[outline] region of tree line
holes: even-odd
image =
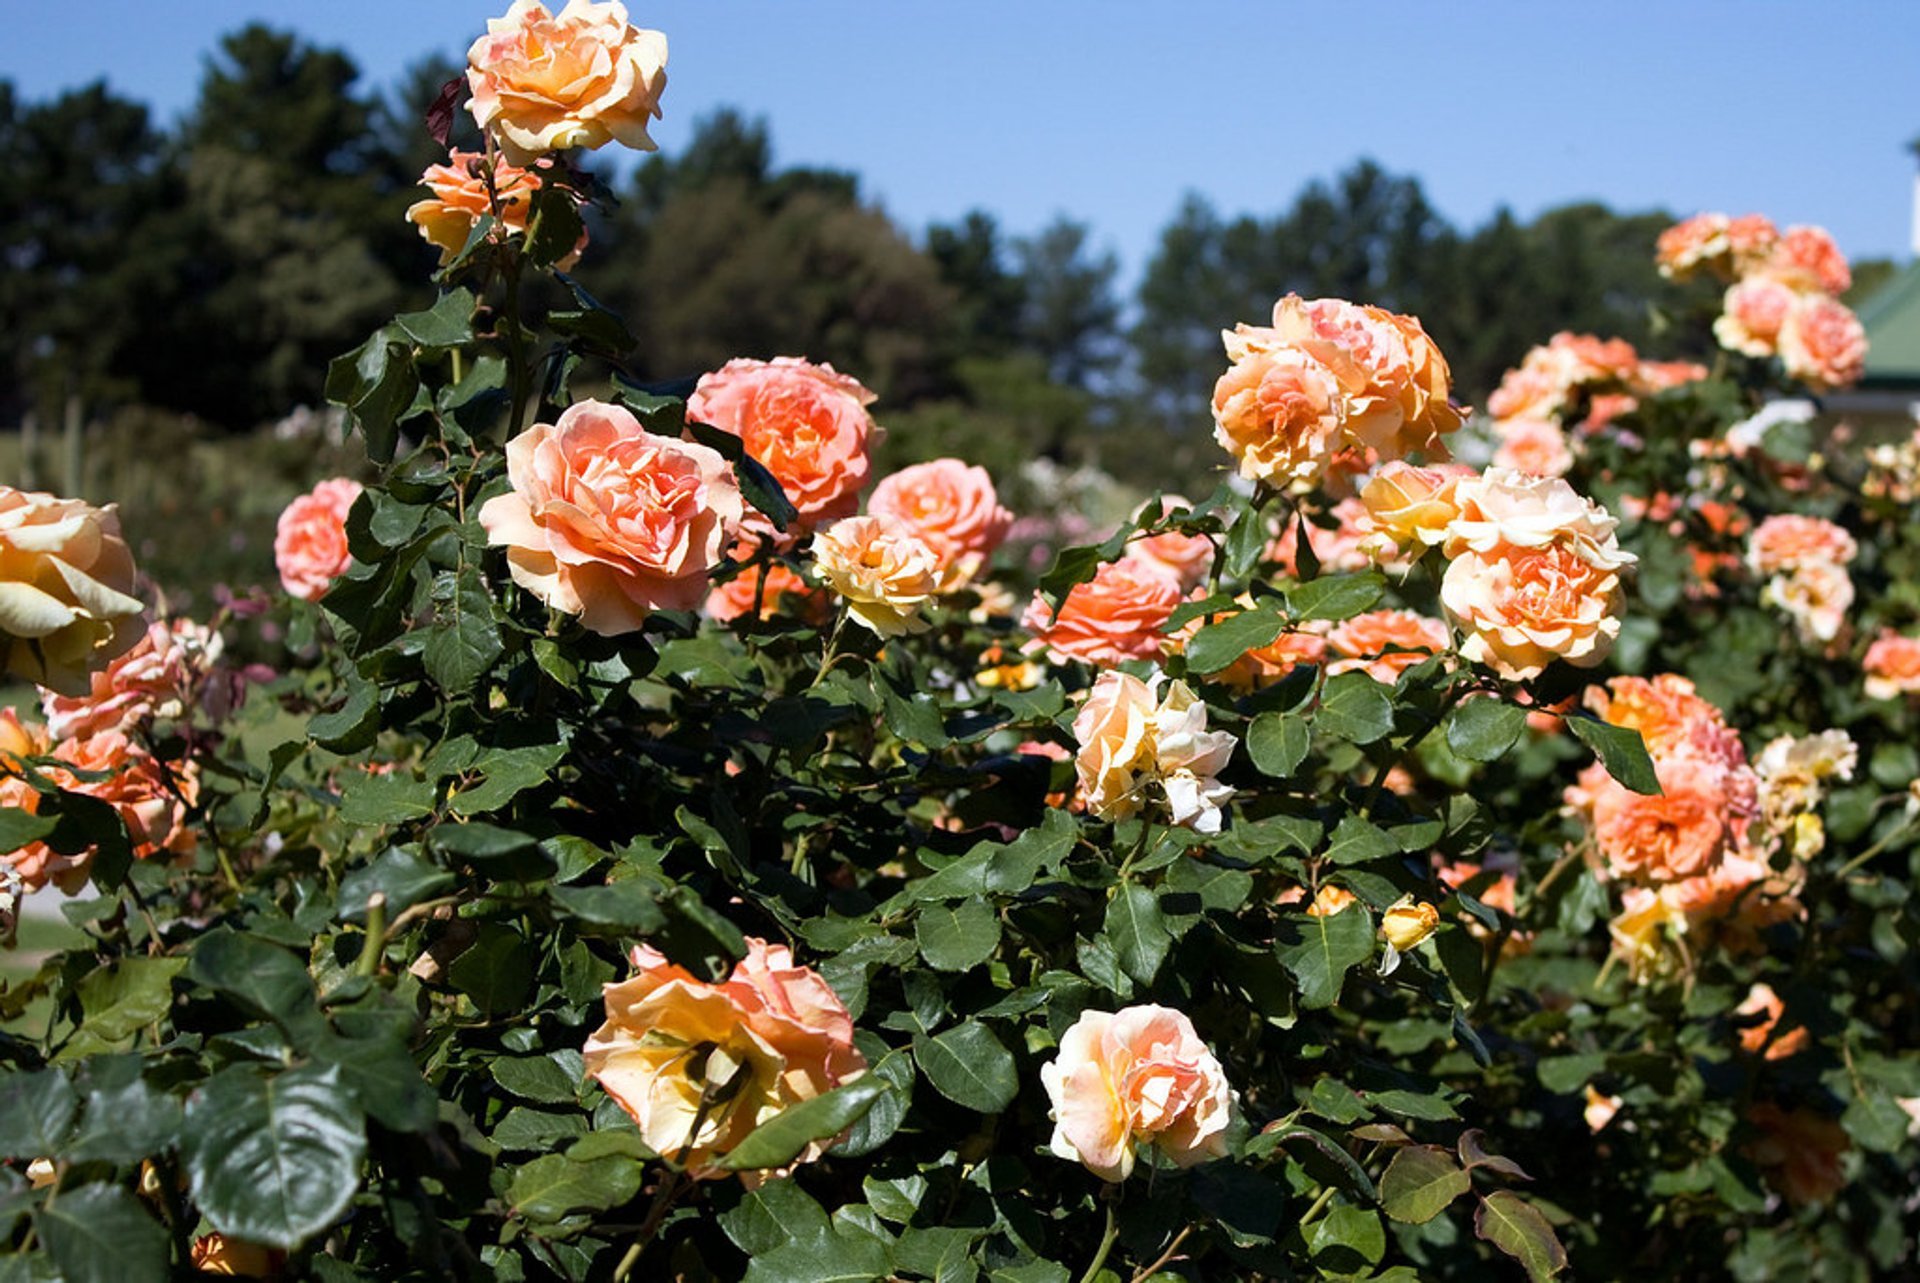
[[[915,440],[1009,461],[1039,453],[1163,475],[1184,442],[1205,440],[1207,395],[1222,366],[1218,330],[1236,320],[1262,321],[1279,294],[1338,295],[1419,315],[1452,361],[1460,396],[1479,400],[1530,345],[1565,327],[1649,342],[1658,316],[1702,302],[1655,274],[1651,249],[1668,211],[1619,214],[1598,203],[1569,204],[1524,221],[1504,209],[1476,229],[1457,228],[1430,205],[1419,182],[1363,160],[1269,214],[1223,215],[1202,194],[1187,195],[1167,225],[1132,297],[1090,225],[1064,218],[1031,234],[1012,234],[982,209],[915,232],[866,199],[853,172],[777,166],[766,124],[723,110],[703,120],[685,149],[653,156],[613,182],[617,202],[589,219],[592,241],[580,272],[640,339],[629,369],[643,380],[693,376],[733,356],[808,355],[858,375]],[[444,157],[420,121],[454,64],[429,58],[384,92],[366,89],[347,54],[256,24],[226,36],[208,63],[196,103],[172,130],[101,83],[30,103],[0,80],[0,146],[15,171],[0,193],[0,424],[80,398],[89,406],[141,405],[197,417],[219,430],[242,431],[319,400],[326,364],[398,307],[411,306],[434,255],[403,217],[423,167]]]

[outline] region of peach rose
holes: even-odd
[[[520,235],[526,231],[533,195],[542,185],[541,166],[523,168],[500,159],[493,165],[491,193],[484,174],[485,154],[452,149],[448,163],[428,166],[418,184],[429,189],[431,196],[408,207],[406,218],[417,226],[422,237],[441,250],[441,264],[449,263],[465,246],[476,222],[483,216],[494,215],[506,235]],[[560,271],[570,270],[588,243],[585,230],[572,252],[553,265]]]
[[[1332,883],[1325,883],[1320,888],[1306,910],[1307,916],[1322,917],[1330,916],[1342,912],[1357,902],[1357,897],[1348,889]]]
[[[134,646],[143,631],[141,602],[133,595],[137,575],[113,505],[97,509],[81,501],[0,485],[0,671],[66,694],[85,694],[91,671]]]
[[[1128,544],[1123,556],[1166,574],[1178,583],[1182,592],[1190,592],[1206,581],[1215,557],[1215,544],[1205,535],[1167,531],[1159,534],[1137,538]],[[1163,497],[1156,506],[1152,501],[1137,515],[1144,521],[1156,520],[1173,510],[1193,507],[1188,501],[1176,495]]]
[[[1329,675],[1354,670],[1365,671],[1378,682],[1392,686],[1406,670],[1432,656],[1447,650],[1452,642],[1445,623],[1408,610],[1389,610],[1372,611],[1343,621],[1327,634],[1328,649],[1341,657],[1328,666]]]
[[[1778,349],[1781,333],[1797,301],[1795,291],[1779,280],[1768,276],[1752,276],[1744,279],[1729,287],[1724,299],[1722,313],[1714,322],[1713,331],[1721,346],[1757,358],[1771,357]]]
[[[1861,664],[1866,678],[1865,692],[1870,699],[1892,700],[1920,691],[1920,639],[1889,632],[1884,633],[1869,646]]]
[[[1584,696],[1585,705],[1601,719],[1613,725],[1637,731],[1655,759],[1688,754],[1731,771],[1746,766],[1746,755],[1737,732],[1728,726],[1720,710],[1697,695],[1693,682],[1681,675],[1666,673],[1649,678],[1627,675],[1610,678],[1604,686],[1589,687]]]
[[[42,693],[42,706],[50,734],[59,739],[83,737],[105,730],[124,729],[158,718],[177,719],[185,713],[194,691],[221,654],[224,645],[218,634],[188,619],[152,623],[134,647],[91,675],[90,690],[83,696],[67,696],[48,691]]]
[[[1764,270],[1798,290],[1840,296],[1851,287],[1852,278],[1846,257],[1825,229],[1817,226],[1798,225],[1789,227],[1781,233],[1766,261]]]
[[[747,453],[772,472],[798,513],[786,539],[854,513],[870,472],[869,448],[878,431],[867,410],[876,395],[829,364],[813,364],[799,358],[779,357],[770,362],[739,358],[701,377],[687,405],[687,417],[740,436]],[[747,526],[770,536],[773,528],[759,513],[748,515]]]
[[[1123,672],[1108,670],[1100,674],[1072,724],[1078,747],[1075,762],[1080,794],[1090,812],[1100,819],[1126,819],[1141,812],[1152,788],[1165,802],[1173,822],[1206,834],[1220,831],[1221,809],[1235,791],[1217,781],[1237,742],[1229,732],[1207,732],[1207,708],[1183,682],[1172,682],[1163,698],[1157,692],[1159,677],[1150,684]]]
[[[1785,1012],[1785,1004],[1770,986],[1764,983],[1754,983],[1746,998],[1735,1010],[1735,1015],[1761,1017],[1757,1022],[1747,1025],[1738,1031],[1739,1044],[1747,1052],[1763,1056],[1770,1061],[1788,1058],[1807,1048],[1811,1035],[1805,1027],[1796,1027],[1776,1035],[1776,1030]]]
[[[756,599],[759,603],[759,619],[769,619],[784,612],[819,626],[832,617],[831,597],[782,563],[774,562],[762,568],[750,566],[709,593],[703,608],[708,616],[720,622],[729,622],[754,612]]]
[[[596,149],[611,141],[645,152],[656,149],[646,127],[661,112],[658,103],[666,83],[667,41],[663,33],[632,27],[622,3],[571,0],[556,17],[536,0],[515,0],[505,17],[488,20],[488,34],[477,39],[468,50],[469,109],[481,130],[491,133],[510,162],[525,166],[542,154],[578,147]]]
[[[1029,645],[1044,648],[1053,662],[1064,663],[1075,658],[1101,667],[1131,659],[1158,659],[1171,643],[1164,630],[1169,618],[1184,598],[1176,582],[1154,569],[1124,559],[1102,565],[1092,580],[1073,586],[1055,616],[1043,596],[1035,594],[1020,623],[1036,639]]]
[[[1844,1158],[1852,1143],[1843,1127],[1832,1119],[1805,1109],[1785,1110],[1767,1101],[1749,1107],[1746,1117],[1758,1134],[1746,1144],[1744,1152],[1762,1172],[1768,1182],[1795,1205],[1802,1206],[1827,1202],[1845,1186]]]
[[[553,425],[534,424],[506,444],[510,491],[486,501],[478,516],[492,546],[505,546],[512,580],[554,609],[580,617],[583,626],[604,637],[637,631],[654,609],[696,609],[707,596],[709,572],[722,561],[730,530],[740,522],[744,505],[726,459],[707,447],[647,432],[625,407],[589,400],[571,405]]]
[[[1824,296],[1804,296],[1797,301],[1780,332],[1779,350],[1787,375],[1820,392],[1851,386],[1863,376],[1868,343],[1864,329],[1854,312],[1838,300]]]
[[[276,564],[284,589],[292,596],[312,602],[325,594],[332,581],[348,568],[352,560],[345,528],[347,516],[364,488],[357,482],[343,477],[319,482],[312,491],[296,499],[279,515],[274,548]]]
[[[1848,564],[1857,555],[1857,543],[1845,529],[1826,519],[1795,514],[1777,514],[1762,521],[1750,535],[1747,553],[1748,566],[1758,575],[1819,563]]]
[[[1680,361],[1657,362],[1642,361],[1631,381],[1636,390],[1647,395],[1707,379],[1709,372],[1706,366],[1696,362]]]
[[[1855,594],[1851,579],[1842,565],[1832,562],[1812,562],[1770,579],[1761,592],[1761,602],[1781,608],[1793,621],[1802,640],[1832,648],[1840,643]]]
[[[1307,490],[1319,480],[1340,440],[1346,405],[1333,373],[1317,359],[1299,349],[1258,347],[1235,341],[1247,332],[1243,325],[1241,335],[1225,335],[1233,365],[1216,383],[1212,399],[1216,441],[1236,460],[1241,475],[1284,489]]]
[[[1290,293],[1275,304],[1271,333],[1276,343],[1305,351],[1333,373],[1346,400],[1343,431],[1350,444],[1375,451],[1381,459],[1397,459],[1412,451],[1431,450],[1445,454],[1441,437],[1460,428],[1465,415],[1450,403],[1450,373],[1445,359],[1415,318],[1338,299],[1307,300]]]
[[[633,949],[634,977],[604,986],[606,1020],[583,1047],[587,1072],[633,1118],[649,1148],[682,1163],[697,1180],[723,1176],[717,1162],[771,1116],[858,1078],[868,1066],[853,1042],[853,1022],[844,1004],[818,972],[796,965],[788,948],[748,937],[748,952],[724,982],[704,983],[645,944]],[[812,1142],[795,1162],[817,1160],[834,1141]]]
[[[1590,1131],[1596,1133],[1606,1127],[1618,1113],[1623,1104],[1622,1098],[1601,1093],[1590,1082],[1585,1088],[1585,1105],[1583,1111],[1583,1118]]]
[[[1728,216],[1720,213],[1701,213],[1669,227],[1660,234],[1656,243],[1656,263],[1662,276],[1677,280],[1688,280],[1702,267],[1710,267],[1726,256],[1729,247],[1727,238]]]
[[[1541,547],[1497,546],[1490,552],[1464,551],[1450,562],[1441,581],[1440,601],[1449,620],[1463,634],[1458,649],[1467,659],[1488,665],[1508,680],[1535,677],[1557,658],[1579,667],[1592,667],[1605,659],[1618,635],[1624,597],[1618,568],[1591,560],[1569,545],[1557,543]]]
[[[938,557],[910,526],[884,516],[848,517],[824,529],[812,544],[815,576],[845,599],[852,616],[882,638],[922,632],[931,625],[921,612],[923,606],[943,591],[944,582]]]
[[[1728,802],[1719,774],[1708,764],[1690,757],[1671,757],[1654,763],[1662,794],[1648,797],[1590,776],[1582,782],[1593,789],[1592,820],[1595,843],[1615,876],[1651,883],[1670,882],[1707,873],[1731,847],[1734,837],[1729,821]]]
[[[911,528],[937,555],[945,589],[959,588],[972,580],[1004,539],[1014,517],[1000,505],[988,471],[949,457],[911,466],[880,480],[868,502],[869,514],[893,518]]]
[[[1619,570],[1637,559],[1619,548],[1616,534],[1617,520],[1560,478],[1530,476],[1505,468],[1494,467],[1477,477],[1462,478],[1453,490],[1457,513],[1445,532],[1443,550],[1450,559],[1468,550],[1486,555],[1500,549],[1538,549],[1562,545],[1603,570]]]
[[[1113,1012],[1085,1011],[1062,1037],[1058,1056],[1040,1069],[1055,1125],[1050,1147],[1056,1156],[1080,1162],[1101,1179],[1116,1183],[1125,1180],[1134,1166],[1136,1143],[1150,1143],[1180,1168],[1227,1155],[1225,1134],[1238,1104],[1221,1067],[1183,1012],[1155,1005],[1140,1005]]]
[[[1556,422],[1543,419],[1517,419],[1496,424],[1501,441],[1493,457],[1495,466],[1538,477],[1561,477],[1571,469],[1574,461],[1564,432]]]
[[[1312,631],[1284,632],[1269,645],[1249,650],[1227,668],[1213,675],[1214,680],[1243,693],[1264,689],[1281,680],[1301,664],[1323,664],[1328,646],[1324,633]]]
[[[216,1232],[200,1236],[191,1244],[190,1263],[195,1271],[207,1275],[265,1279],[277,1277],[285,1268],[287,1257],[285,1252],[258,1244],[225,1236]]]
[[[1398,460],[1386,463],[1362,489],[1359,496],[1375,532],[1391,540],[1398,548],[1428,548],[1441,542],[1448,526],[1458,514],[1453,491],[1462,477],[1474,475],[1471,470],[1455,467],[1422,468]]]
[[[1308,541],[1323,572],[1341,572],[1367,569],[1375,565],[1394,570],[1411,564],[1398,546],[1377,528],[1362,498],[1352,495],[1336,503],[1329,513],[1338,523],[1333,529],[1307,522]],[[1265,558],[1290,577],[1298,577],[1298,538],[1303,523],[1291,520],[1265,551]]]

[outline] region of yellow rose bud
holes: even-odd
[[[1432,935],[1439,923],[1439,912],[1432,904],[1408,899],[1387,909],[1382,917],[1381,932],[1395,949],[1403,952],[1410,950]]]

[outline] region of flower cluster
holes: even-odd
[[[1819,391],[1848,386],[1862,377],[1866,348],[1865,333],[1856,316],[1837,298],[1852,285],[1845,256],[1823,228],[1797,225],[1781,231],[1760,214],[1734,218],[1717,213],[1703,213],[1663,231],[1656,248],[1657,262],[1662,274],[1681,280],[1705,270],[1730,283],[1713,330],[1722,347],[1758,358],[1779,357],[1788,375]]]
[[[1080,790],[1089,812],[1103,819],[1123,819],[1141,812],[1155,789],[1175,822],[1206,834],[1220,831],[1222,807],[1235,792],[1217,779],[1235,749],[1236,739],[1225,731],[1207,731],[1207,706],[1182,682],[1172,682],[1161,697],[1159,675],[1150,683],[1123,672],[1111,670],[1101,673],[1073,721],[1073,733],[1079,746],[1075,761]]]
[[[1533,475],[1561,476],[1571,468],[1574,456],[1565,428],[1570,423],[1583,435],[1597,434],[1622,415],[1635,410],[1644,397],[1707,377],[1706,367],[1691,363],[1646,361],[1623,338],[1601,339],[1592,335],[1562,332],[1529,350],[1519,366],[1507,372],[1487,403],[1498,445],[1494,463]]]
[[[1825,648],[1842,643],[1855,593],[1847,567],[1857,554],[1857,543],[1845,529],[1824,518],[1787,513],[1768,517],[1754,528],[1748,540],[1746,562],[1754,576],[1768,576],[1761,600],[1786,612],[1805,641]]]

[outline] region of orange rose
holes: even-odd
[[[1408,897],[1383,912],[1380,928],[1381,934],[1396,951],[1405,952],[1412,949],[1432,935],[1439,925],[1439,912],[1434,905]]]
[[[189,620],[177,619],[168,623],[154,622],[132,649],[91,675],[90,690],[82,697],[43,692],[42,705],[50,734],[59,739],[82,737],[106,730],[123,729],[157,718],[178,718],[184,714],[194,690],[220,656],[223,644],[218,634]]]
[[[1443,549],[1448,557],[1457,557],[1464,549],[1486,554],[1502,548],[1535,549],[1556,545],[1567,547],[1598,567],[1612,571],[1634,563],[1635,557],[1619,549],[1616,533],[1617,520],[1560,478],[1531,476],[1496,466],[1479,476],[1460,479],[1453,491],[1457,514],[1447,528]]]
[[[1127,545],[1124,556],[1167,574],[1179,584],[1183,592],[1190,592],[1205,581],[1211,569],[1215,554],[1214,542],[1204,535],[1167,531],[1159,534],[1137,538]],[[1171,510],[1193,506],[1180,496],[1165,496],[1155,510],[1152,501],[1137,514],[1143,521],[1157,520]]]
[[[1014,516],[998,503],[992,480],[986,470],[950,457],[910,466],[881,480],[868,502],[869,514],[893,518],[911,528],[934,552],[940,564],[944,589],[959,588],[973,579],[1005,537]]]
[[[1354,670],[1364,671],[1382,684],[1393,685],[1406,670],[1449,647],[1452,641],[1444,622],[1404,610],[1379,610],[1356,616],[1339,624],[1327,634],[1328,648],[1342,657],[1328,666],[1329,675]]]
[[[1720,710],[1696,694],[1694,684],[1685,677],[1669,673],[1647,678],[1629,675],[1610,678],[1604,686],[1589,687],[1584,696],[1585,705],[1605,722],[1639,732],[1651,755],[1658,758],[1689,754],[1730,770],[1745,767],[1747,759],[1738,734],[1728,726]]]
[[[1472,471],[1455,467],[1421,468],[1399,460],[1387,463],[1361,490],[1360,497],[1375,530],[1393,541],[1399,548],[1430,547],[1441,542],[1448,526],[1458,514],[1453,491],[1463,475],[1472,476]]]
[[[1183,1012],[1155,1005],[1140,1005],[1113,1013],[1085,1010],[1061,1039],[1058,1056],[1040,1069],[1055,1125],[1050,1147],[1056,1156],[1080,1162],[1101,1179],[1116,1183],[1125,1180],[1134,1166],[1136,1143],[1150,1143],[1180,1168],[1227,1155],[1225,1133],[1238,1104],[1220,1065]]]
[[[832,603],[830,597],[782,563],[774,562],[762,568],[750,566],[709,593],[703,608],[710,617],[720,622],[728,622],[753,613],[758,598],[760,619],[770,619],[784,611],[819,626],[832,617]]]
[[[1320,917],[1331,916],[1345,910],[1357,902],[1357,897],[1347,889],[1332,883],[1325,883],[1319,889],[1306,911],[1308,916]]]
[[[1887,632],[1878,637],[1869,647],[1861,664],[1866,677],[1865,692],[1870,699],[1893,700],[1920,690],[1920,639]]]
[[[845,599],[852,616],[882,638],[925,631],[930,626],[920,609],[943,590],[943,581],[937,556],[910,526],[887,517],[849,517],[826,528],[813,540],[816,576]]]
[[[1333,373],[1321,362],[1299,349],[1257,346],[1246,337],[1253,333],[1243,326],[1241,333],[1225,335],[1233,366],[1216,382],[1212,402],[1216,441],[1237,461],[1241,475],[1282,488],[1306,490],[1320,479],[1340,439],[1346,404]]]
[[[1767,259],[1764,270],[1798,290],[1840,296],[1851,287],[1852,279],[1847,259],[1827,231],[1819,226],[1799,225],[1787,228],[1780,236]]]
[[[1788,1058],[1805,1049],[1810,1041],[1810,1033],[1805,1027],[1796,1027],[1776,1036],[1776,1029],[1785,1012],[1785,1004],[1770,986],[1764,983],[1754,983],[1746,999],[1734,1010],[1737,1016],[1758,1016],[1759,1020],[1740,1029],[1738,1034],[1741,1047],[1749,1053],[1760,1055],[1770,1061]]]
[[[1332,371],[1345,397],[1344,432],[1352,445],[1375,450],[1382,459],[1395,459],[1419,450],[1445,452],[1441,437],[1460,428],[1465,416],[1449,403],[1450,372],[1444,357],[1415,318],[1337,299],[1306,300],[1290,293],[1275,304],[1272,332],[1281,344],[1301,348]]]
[[[1855,597],[1853,582],[1842,565],[1831,562],[1814,562],[1776,576],[1767,582],[1761,593],[1761,602],[1780,608],[1793,620],[1802,639],[1836,652],[1843,644],[1848,611]]]
[[[1337,520],[1338,525],[1330,529],[1307,521],[1308,540],[1322,570],[1328,572],[1363,570],[1377,564],[1386,568],[1408,565],[1407,559],[1396,544],[1377,528],[1362,497],[1350,496],[1336,503],[1329,514]],[[1266,550],[1265,558],[1291,577],[1298,577],[1297,546],[1303,522],[1292,520]]]
[[[650,1149],[681,1162],[697,1180],[724,1176],[716,1163],[770,1117],[859,1077],[868,1066],[853,1044],[853,1022],[844,1004],[817,972],[795,964],[789,949],[748,937],[748,953],[723,983],[702,982],[648,946],[636,946],[631,957],[638,974],[604,988],[606,1020],[583,1047],[587,1072],[633,1118]],[[795,1162],[817,1160],[834,1141],[828,1139],[812,1142]]]
[[[468,51],[469,109],[481,129],[492,134],[510,162],[526,166],[541,154],[581,147],[594,150],[611,141],[646,152],[656,148],[646,130],[651,118],[661,115],[658,102],[666,84],[667,40],[662,32],[633,28],[622,3],[573,0],[555,17],[537,0],[515,0],[505,17],[488,20],[488,34],[477,39]]]
[[[483,216],[494,215],[508,236],[525,233],[533,195],[542,185],[540,167],[523,168],[500,159],[494,163],[492,193],[480,170],[484,154],[455,150],[450,153],[449,163],[430,166],[419,180],[433,195],[410,206],[405,216],[418,227],[422,237],[440,249],[442,265],[452,260],[464,248],[475,223]],[[570,270],[588,243],[585,229],[572,252],[553,265],[560,271]]]
[[[1592,667],[1605,659],[1618,635],[1624,597],[1618,568],[1588,559],[1569,545],[1556,543],[1541,547],[1499,545],[1489,552],[1465,551],[1450,562],[1443,577],[1440,598],[1448,619],[1463,633],[1459,653],[1474,662],[1485,663],[1506,679],[1534,678],[1557,658],[1579,667]]]
[[[1044,598],[1036,594],[1022,617],[1022,624],[1057,664],[1077,659],[1102,667],[1133,659],[1158,659],[1170,643],[1163,629],[1184,598],[1176,582],[1153,569],[1126,559],[1102,565],[1092,580],[1073,586],[1055,617]]]
[[[190,1262],[195,1271],[209,1275],[266,1279],[277,1277],[285,1267],[286,1254],[276,1249],[210,1232],[195,1240],[191,1247]]]
[[[1805,295],[1796,302],[1780,332],[1780,353],[1787,375],[1820,392],[1851,386],[1863,376],[1867,345],[1866,332],[1853,311],[1833,297]]]
[[[866,408],[875,398],[871,391],[826,364],[816,365],[797,358],[779,357],[770,362],[737,359],[702,377],[687,404],[687,417],[740,436],[747,453],[773,473],[799,514],[786,539],[854,513],[870,472],[869,447],[877,431]],[[756,513],[747,518],[748,527],[771,536],[771,525]]]
[[[1722,213],[1703,213],[1684,220],[1661,232],[1656,243],[1656,263],[1661,275],[1677,280],[1687,280],[1703,267],[1712,267],[1723,260],[1728,251],[1727,230],[1729,219]]]
[[[86,693],[90,671],[133,647],[143,631],[141,602],[133,596],[136,573],[113,505],[100,510],[80,501],[0,485],[0,671],[70,695]]]
[[[1582,782],[1594,787],[1592,821],[1595,843],[1615,875],[1647,882],[1668,882],[1707,873],[1729,849],[1734,837],[1729,821],[1727,798],[1719,777],[1709,765],[1691,757],[1672,757],[1655,763],[1662,794],[1649,797],[1590,777]]]
[[[1124,819],[1140,813],[1151,789],[1165,801],[1173,822],[1207,834],[1220,831],[1221,809],[1235,791],[1217,780],[1238,741],[1228,732],[1207,730],[1207,706],[1182,682],[1173,682],[1162,699],[1157,692],[1159,677],[1152,684],[1115,669],[1100,674],[1072,723],[1078,747],[1075,762],[1080,794],[1091,814],[1104,819]]]
[[[585,628],[606,637],[639,630],[654,609],[696,609],[706,597],[709,572],[722,561],[730,529],[740,522],[744,504],[726,459],[708,447],[648,433],[625,407],[589,400],[568,407],[554,425],[534,424],[506,444],[510,491],[486,501],[478,516],[492,546],[505,546],[512,580],[556,610],[579,616]]]
[[[348,568],[352,560],[345,529],[346,517],[363,490],[359,483],[343,477],[320,482],[311,492],[296,499],[279,515],[274,548],[276,564],[284,589],[293,596],[310,602],[323,596],[333,580]]]

